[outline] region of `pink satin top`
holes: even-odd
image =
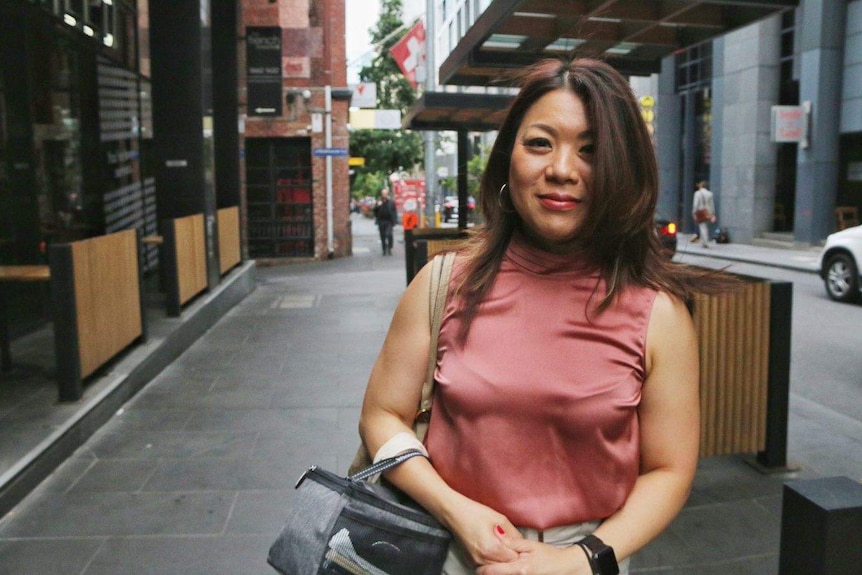
[[[583,262],[534,249],[517,236],[512,240],[496,280],[473,321],[465,347],[455,341],[461,318],[455,298],[449,295],[439,340],[435,398],[426,442],[433,465],[447,483],[457,491],[506,515],[515,526],[543,529],[607,518],[622,506],[633,487],[639,468],[639,432],[637,412],[645,375],[645,343],[647,327],[656,291],[644,288],[627,288],[604,313],[595,312],[606,287],[596,271]]]

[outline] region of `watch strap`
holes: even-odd
[[[576,543],[586,554],[594,575],[619,575],[619,569],[613,548],[605,544],[601,539],[591,533]]]

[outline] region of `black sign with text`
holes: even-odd
[[[247,50],[247,115],[252,116],[281,116],[283,109],[282,84],[282,30],[278,27],[248,27],[246,36]]]

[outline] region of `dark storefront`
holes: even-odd
[[[44,243],[71,241],[129,227],[129,196],[138,195],[136,204],[143,205],[140,162],[141,108],[135,37],[135,10],[118,1],[110,4],[101,2],[67,2],[70,9],[60,17],[33,3],[6,1],[0,5],[0,67],[0,135],[0,214],[3,263],[36,263],[44,258]]]
[[[145,0],[0,0],[0,265],[46,264],[49,246],[136,228],[145,236],[159,234],[161,220],[201,213],[205,215],[209,286],[218,285],[216,209],[239,204],[236,74],[237,6],[234,2],[149,3]],[[48,307],[45,294],[10,284],[8,290],[15,299],[13,329],[18,332],[44,316]],[[158,247],[149,243],[141,249],[144,272],[154,272],[158,266]],[[22,297],[39,300],[30,305],[17,305]],[[214,57],[223,65],[214,70]]]
[[[141,165],[142,125],[141,87],[138,66],[136,10],[121,0],[40,2],[0,1],[0,265],[46,263],[47,248],[51,243],[67,242],[137,226],[155,232],[153,199],[146,197]],[[38,319],[47,307],[43,290],[10,285],[25,305],[9,306],[21,326]],[[150,266],[155,263],[155,251],[149,251]]]

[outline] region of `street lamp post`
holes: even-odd
[[[435,132],[429,130],[424,133],[425,146],[424,153],[424,162],[426,178],[426,188],[425,192],[426,204],[427,227],[435,227],[437,220],[435,213],[435,207],[437,191],[437,177],[435,163]],[[425,47],[425,92],[433,92],[436,88],[435,49],[436,20],[435,9],[435,0],[426,0],[426,21],[425,26],[426,30]]]
[[[327,239],[327,257],[330,259],[334,257],[334,218],[333,195],[333,177],[332,158],[331,154],[325,154],[325,192]],[[324,108],[322,109],[306,106],[308,113],[317,114],[324,113],[324,128],[325,146],[327,150],[332,149],[332,107],[333,89],[330,84],[322,87],[324,94]],[[312,91],[318,91],[322,88],[305,88],[301,93],[303,99],[306,103],[311,99]],[[347,88],[335,88],[338,98],[349,98],[352,92]]]
[[[334,233],[333,210],[332,160],[332,157],[328,154],[325,158],[326,166],[326,210],[327,232],[327,258],[332,259],[334,255]],[[325,145],[328,150],[332,147],[332,91],[330,85],[325,85],[325,106],[324,111]]]

